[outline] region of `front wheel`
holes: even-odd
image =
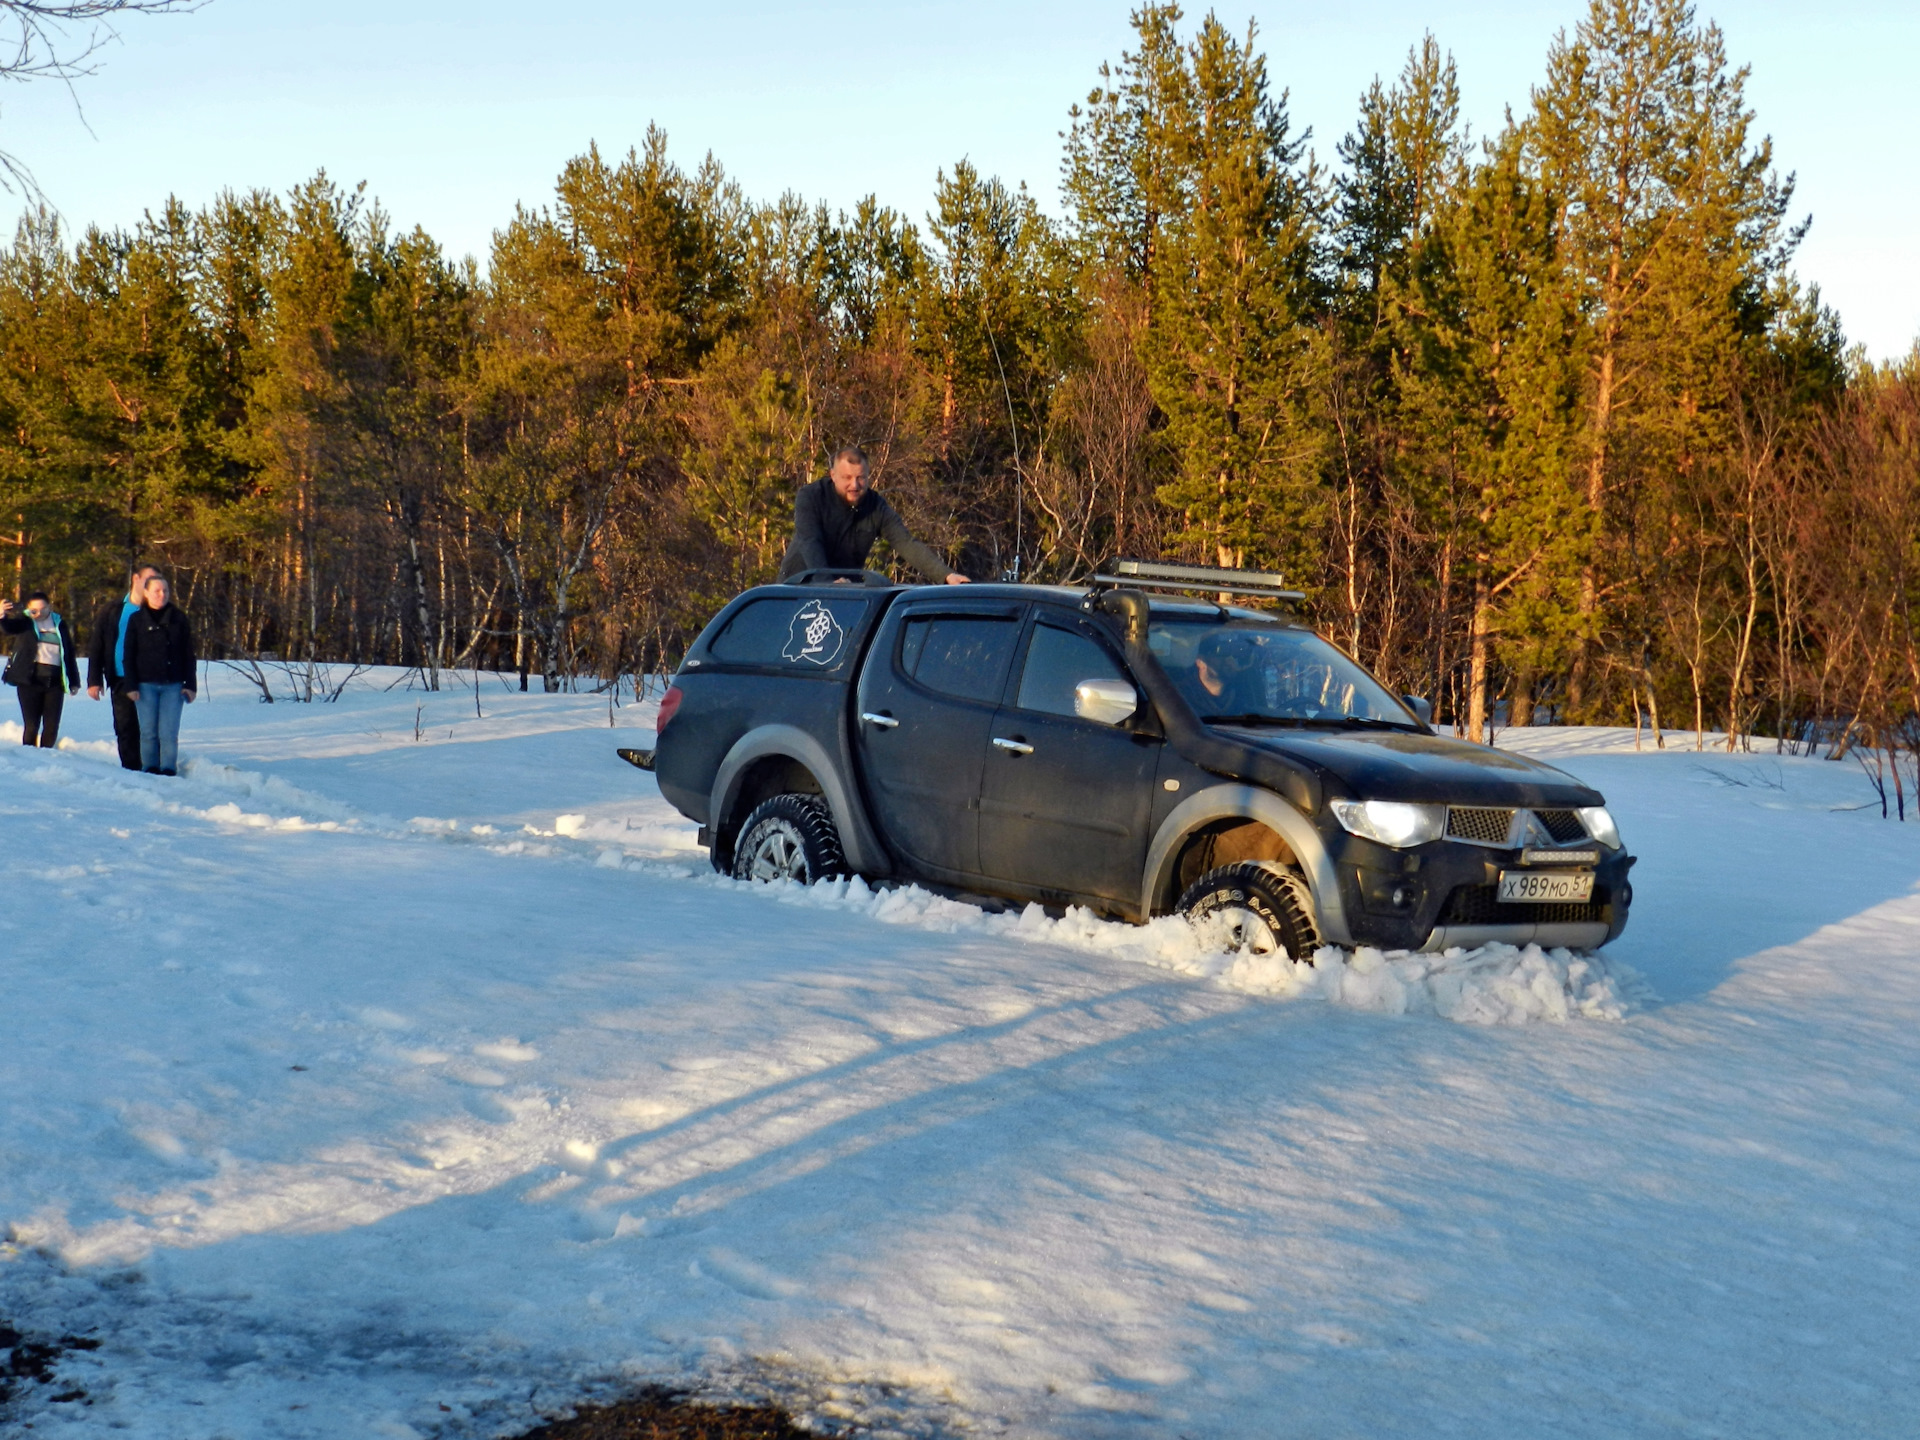
[[[1198,879],[1181,895],[1177,909],[1186,914],[1206,943],[1220,950],[1264,955],[1282,951],[1293,960],[1308,960],[1320,944],[1310,892],[1300,875],[1272,861],[1245,861],[1216,868]]]
[[[748,814],[735,845],[731,873],[734,879],[746,881],[792,881],[804,885],[849,873],[829,806],[821,795],[790,793],[770,797]]]

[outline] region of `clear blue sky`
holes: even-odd
[[[868,191],[917,217],[926,210],[936,169],[964,156],[1057,207],[1058,137],[1068,108],[1128,42],[1128,0],[774,4],[753,0],[515,5],[492,0],[215,0],[193,15],[127,21],[96,76],[79,83],[85,125],[62,90],[42,83],[5,92],[0,143],[28,162],[69,223],[129,224],[171,192],[198,207],[223,187],[286,187],[322,167],[346,183],[363,180],[402,224],[421,223],[453,253],[481,257],[516,201],[542,203],[562,163],[592,142],[622,152],[658,121],[684,164],[711,150],[754,197],[790,190],[846,206]],[[1799,173],[1798,209],[1816,220],[1798,264],[1876,359],[1905,353],[1920,334],[1920,168],[1913,156],[1920,129],[1920,5],[1911,0],[1832,0],[1820,7],[1777,0],[1729,0],[1700,8],[1723,26],[1733,59],[1754,69],[1748,96],[1784,170]],[[1507,0],[1441,5],[1392,0],[1360,5],[1241,0],[1218,11],[1232,25],[1257,17],[1273,75],[1328,161],[1372,76],[1397,71],[1409,46],[1430,28],[1458,59],[1468,117],[1483,134],[1540,79],[1551,34],[1585,13],[1579,0],[1544,6]]]

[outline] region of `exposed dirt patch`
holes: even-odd
[[[58,1363],[68,1352],[97,1350],[102,1342],[89,1336],[63,1335],[57,1338],[29,1336],[4,1320],[0,1320],[0,1404],[5,1404],[30,1385],[53,1385]],[[55,1402],[65,1403],[86,1399],[86,1391],[69,1385],[49,1398]]]
[[[787,1413],[771,1407],[723,1407],[690,1400],[666,1390],[649,1389],[630,1399],[612,1405],[583,1407],[570,1419],[551,1422],[525,1433],[519,1440],[818,1440],[810,1433],[796,1428]]]

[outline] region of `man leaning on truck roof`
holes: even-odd
[[[867,557],[876,539],[884,537],[895,552],[935,583],[966,584],[968,577],[952,570],[937,552],[912,536],[898,512],[868,484],[868,458],[858,446],[844,446],[835,454],[828,475],[801,488],[795,503],[795,532],[779,572],[782,580],[813,569],[864,569]]]

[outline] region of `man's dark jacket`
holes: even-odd
[[[103,688],[109,695],[115,733],[123,768],[135,771],[142,769],[137,711],[133,702],[127,698],[124,678],[118,672],[115,655],[122,617],[128,602],[124,596],[115,599],[99,612],[91,631],[86,682],[88,689]]]
[[[142,683],[180,683],[191,689],[196,687],[196,658],[190,625],[184,612],[170,602],[158,611],[144,605],[129,618],[125,651],[126,665],[125,684],[130,687]]]
[[[86,683],[89,688],[102,687],[118,692],[122,678],[116,664],[116,649],[121,621],[127,602],[124,598],[117,598],[99,612],[92,628],[89,646]]]
[[[6,667],[3,677],[6,683],[18,686],[33,683],[37,661],[39,640],[37,627],[28,614],[20,612],[0,621],[0,630],[18,637],[13,654]],[[78,688],[79,678],[72,634],[67,621],[62,616],[58,627],[68,688]]]
[[[871,488],[851,507],[835,491],[830,477],[824,477],[800,489],[795,506],[795,533],[780,570],[781,580],[812,569],[862,570],[875,540],[884,537],[895,552],[934,583],[942,583],[953,568],[933,549],[913,537],[896,510]]]

